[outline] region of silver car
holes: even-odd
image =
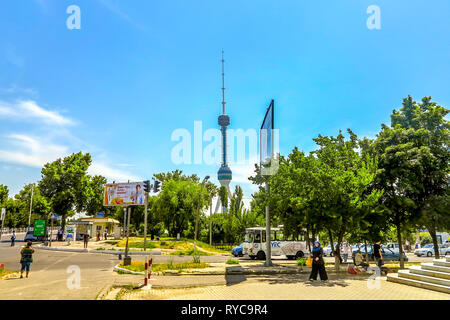
[[[414,254],[420,257],[421,256],[425,256],[430,257],[434,255],[434,245],[432,244],[428,244],[423,247],[414,251]],[[443,255],[446,255],[445,248],[446,250],[445,245],[441,244],[437,246],[439,246],[439,253]]]

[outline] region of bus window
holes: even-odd
[[[266,232],[262,232],[262,242],[265,243],[266,241]]]
[[[248,233],[250,234],[246,234],[245,237],[244,241],[248,243],[252,243],[253,242],[254,234],[252,233]]]
[[[260,241],[261,243],[261,236],[260,232],[257,232],[255,236],[255,242],[259,243]]]

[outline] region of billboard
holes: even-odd
[[[45,227],[46,221],[44,220],[35,220],[34,223],[34,228],[33,235],[36,236],[44,236],[45,234]]]
[[[145,205],[146,199],[143,188],[145,184],[142,182],[136,182],[132,183],[124,183],[106,184],[104,191],[104,206],[122,206],[141,205]]]
[[[274,118],[274,100],[272,100],[268,108],[261,127],[260,132],[260,165],[269,163],[273,156],[273,140]]]

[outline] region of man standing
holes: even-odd
[[[84,243],[84,248],[87,249],[88,245],[89,238],[89,234],[86,232],[83,237]]]
[[[381,241],[379,241],[375,243],[373,247],[373,251],[374,257],[378,267],[380,268],[380,272],[381,272],[381,268],[383,264],[383,260],[381,246]]]
[[[21,250],[21,261],[20,259],[21,267],[21,274],[20,278],[23,278],[23,272],[26,271],[26,277],[28,278],[29,273],[31,264],[33,261],[32,256],[35,250],[31,247],[32,245],[33,244],[29,241],[25,247]]]
[[[14,246],[15,245],[15,241],[16,237],[15,231],[13,231],[11,238],[11,246]]]
[[[108,230],[109,229],[105,228],[104,235],[104,240],[107,240],[107,236]]]

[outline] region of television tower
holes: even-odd
[[[230,188],[229,186],[232,179],[232,170],[228,167],[227,158],[227,128],[230,124],[230,116],[226,115],[225,106],[226,105],[225,98],[225,84],[224,79],[225,75],[224,70],[224,52],[222,49],[222,114],[218,118],[218,123],[221,128],[222,138],[222,161],[221,166],[218,171],[218,179],[221,185],[227,187],[228,195],[231,196]],[[218,199],[215,211],[217,213],[220,207],[220,199]]]

